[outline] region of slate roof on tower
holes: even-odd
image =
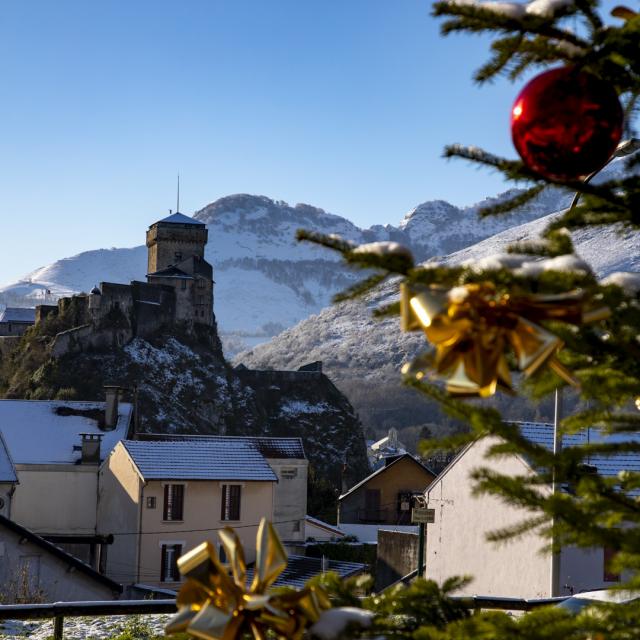
[[[193,218],[177,212],[169,216],[156,222],[155,224],[161,223],[178,224],[188,224],[201,226],[205,226],[205,224]]]

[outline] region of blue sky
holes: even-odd
[[[219,197],[238,192],[260,194],[294,203],[306,202],[345,216],[361,226],[398,222],[407,210],[428,199],[443,199],[467,205],[504,188],[499,176],[440,158],[443,145],[453,142],[476,144],[498,153],[513,155],[508,128],[509,109],[520,88],[501,81],[478,89],[471,80],[473,70],[486,58],[487,39],[466,36],[440,37],[427,0],[219,0],[74,2],[4,2],[0,8],[0,75],[2,79],[0,185],[3,213],[0,282],[8,282],[37,267],[87,249],[142,244],[147,226],[174,207],[176,172],[182,175],[182,212],[191,213]]]

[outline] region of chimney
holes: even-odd
[[[82,439],[81,450],[81,464],[99,464],[100,460],[100,453],[102,434],[88,433],[81,433],[80,435]]]
[[[105,422],[104,426],[105,430],[112,430],[116,427],[118,419],[118,413],[121,387],[115,385],[104,385],[105,395]]]

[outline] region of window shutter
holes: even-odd
[[[164,488],[164,493],[163,516],[163,520],[168,520],[169,518],[169,485],[165,485]]]
[[[230,485],[230,519],[233,520],[240,520],[240,513],[241,491],[241,485]]]
[[[173,581],[180,581],[180,574],[177,561],[182,554],[182,545],[176,544],[174,547],[174,552],[172,565],[171,570],[172,568],[172,575]]]
[[[165,582],[166,572],[167,548],[167,545],[161,545],[161,558],[160,581]],[[166,493],[166,486],[165,491]]]
[[[226,520],[227,510],[227,495],[228,485],[222,485],[221,509],[221,513],[220,520]]]
[[[173,510],[172,520],[183,520],[184,491],[184,485],[180,484],[181,485],[173,485]]]

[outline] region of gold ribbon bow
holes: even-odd
[[[166,626],[166,633],[186,632],[206,640],[234,640],[249,631],[258,640],[265,639],[267,630],[273,631],[278,638],[301,638],[305,628],[317,620],[322,610],[331,607],[326,594],[319,588],[307,586],[301,590],[283,590],[277,593],[269,593],[269,589],[287,565],[287,555],[273,526],[263,518],[257,532],[257,553],[253,579],[250,588],[246,587],[247,573],[243,547],[235,531],[227,527],[218,534],[229,561],[228,567],[221,562],[213,544],[205,542],[179,558],[178,565],[181,574],[187,578],[177,597],[178,612]]]
[[[402,283],[401,288],[401,313],[402,329],[406,331],[423,330],[428,340],[435,346],[435,350],[421,355],[403,367],[403,373],[419,380],[428,375],[446,381],[447,391],[453,395],[477,396],[486,397],[494,394],[498,388],[512,393],[511,378],[506,353],[510,350],[514,353],[518,368],[528,377],[546,363],[569,384],[578,385],[577,381],[555,356],[563,344],[560,339],[537,323],[543,320],[561,320],[575,325],[607,318],[611,314],[607,308],[587,309],[587,296],[581,291],[550,295],[522,295],[498,294],[492,283],[468,284],[448,290],[432,286]]]

